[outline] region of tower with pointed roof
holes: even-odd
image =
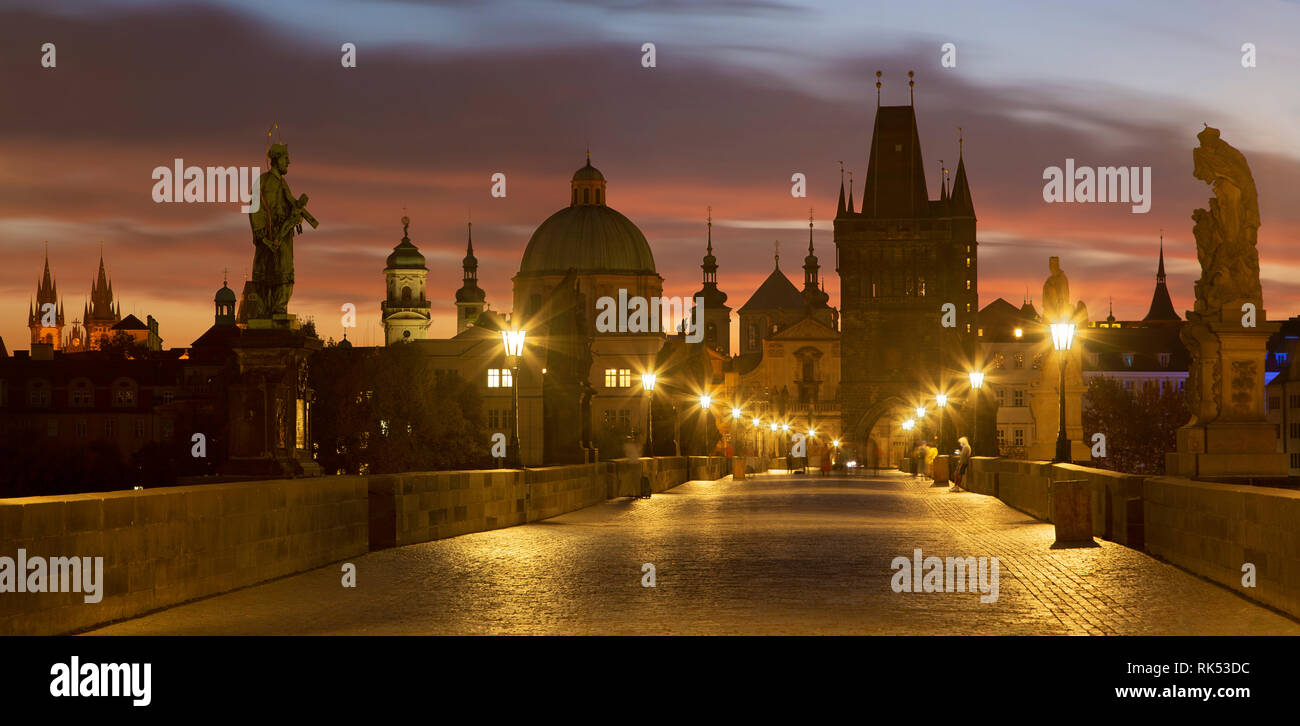
[[[1156,284],[1148,311],[1142,322],[1181,322],[1182,318],[1178,314],[1172,303],[1167,285],[1163,251],[1163,235],[1161,235],[1159,258],[1156,279]]]
[[[703,273],[702,288],[695,295],[695,304],[702,304],[703,308],[704,336],[703,340],[706,346],[725,355],[730,355],[730,330],[731,308],[725,304],[727,299],[726,293],[719,290],[717,284],[717,261],[713,253],[711,242],[711,209],[710,207],[706,230],[706,254],[703,259],[701,267]]]
[[[32,345],[41,344],[50,344],[55,351],[62,346],[62,334],[65,321],[63,307],[58,297],[56,284],[50,270],[47,247],[45,255],[43,275],[39,281],[34,303],[29,304],[29,329],[31,334],[30,341]]]
[[[860,205],[855,213],[852,191],[833,223],[840,279],[843,350],[841,388],[844,434],[857,445],[864,446],[877,422],[890,421],[901,407],[923,395],[932,395],[954,369],[960,370],[975,353],[978,307],[976,218],[964,160],[964,139],[959,136],[959,158],[951,190],[947,190],[941,174],[939,199],[929,199],[914,105],[882,106],[878,106],[868,152],[869,162]],[[950,302],[955,309],[955,327],[943,328],[944,307]]]
[[[466,255],[463,259],[463,285],[455,294],[455,302],[457,309],[457,329],[458,333],[473,325],[486,307],[486,300],[485,293],[477,284],[477,273],[478,261],[474,254],[472,242],[472,222],[467,222],[467,250]]]
[[[112,337],[112,328],[122,321],[119,304],[115,301],[111,280],[106,272],[101,243],[101,252],[97,277],[92,283],[90,298],[84,309],[82,320],[89,348],[99,349],[104,339]]]
[[[410,218],[405,216],[401,219],[403,226],[403,237],[387,258],[385,271],[387,297],[381,304],[381,315],[386,345],[425,338],[431,321],[431,306],[426,296],[426,281],[428,272],[424,257],[409,238]]]

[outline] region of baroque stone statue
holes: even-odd
[[[249,314],[249,318],[269,318],[288,315],[287,310],[294,283],[293,240],[295,231],[301,233],[301,224],[305,220],[315,229],[318,225],[317,221],[306,209],[307,195],[294,199],[285,178],[289,165],[288,145],[277,143],[268,148],[269,170],[259,177],[257,209],[249,213],[255,251],[252,272],[252,280],[258,294],[257,309]]]
[[[1201,146],[1193,150],[1194,176],[1212,186],[1215,196],[1209,200],[1209,210],[1197,208],[1192,215],[1195,225],[1193,231],[1203,276],[1195,283],[1195,315],[1218,320],[1225,312],[1224,307],[1232,303],[1237,309],[1228,312],[1240,315],[1240,303],[1251,302],[1261,309],[1262,299],[1256,243],[1260,217],[1255,184],[1244,155],[1221,139],[1219,129],[1206,126],[1197,136]]]
[[[1050,275],[1044,283],[1042,294],[1044,322],[1049,324],[1059,322],[1070,318],[1073,312],[1069,300],[1069,280],[1060,268],[1059,257],[1053,256],[1049,260]]]

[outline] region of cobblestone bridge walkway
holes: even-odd
[[[1052,550],[1053,528],[988,497],[928,487],[894,471],[873,478],[757,477],[745,482],[691,482],[647,500],[616,500],[539,523],[371,553],[356,558],[357,588],[343,589],[339,564],[173,608],[96,630],[97,634],[609,634],[1300,634],[1298,623],[1209,582],[1136,551],[1103,540],[1099,547]],[[999,557],[999,598],[982,604],[978,592],[895,593],[890,586],[895,556],[911,557],[917,547],[928,557]],[[643,562],[655,565],[656,587],[642,587]]]

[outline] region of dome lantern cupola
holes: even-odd
[[[606,202],[606,180],[602,173],[590,164],[590,154],[588,150],[586,165],[575,172],[571,181],[571,206],[588,205],[595,205],[604,206]]]

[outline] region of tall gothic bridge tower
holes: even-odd
[[[884,423],[915,407],[923,395],[931,411],[940,385],[961,391],[976,350],[978,304],[976,219],[959,143],[959,159],[951,191],[943,174],[939,200],[929,200],[914,106],[879,106],[879,82],[878,101],[866,178],[860,201],[855,199],[851,177],[847,198],[842,180],[834,233],[841,286],[842,338],[841,401],[844,433],[854,445],[866,445],[877,422],[882,424],[875,435],[884,439]],[[953,327],[942,327],[945,302],[954,305]],[[951,426],[945,433],[945,441],[956,440]]]

